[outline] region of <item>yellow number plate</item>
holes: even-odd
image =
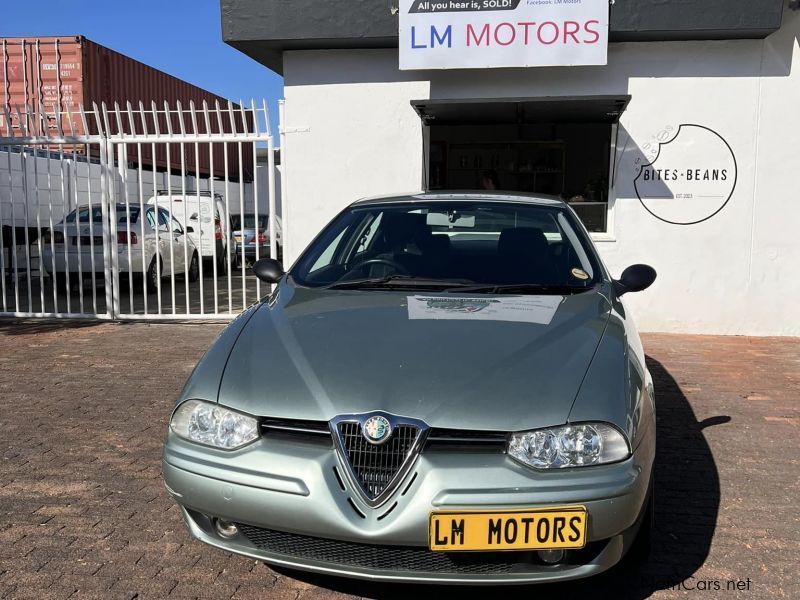
[[[429,529],[429,549],[436,551],[489,551],[512,550],[569,549],[582,548],[585,544],[587,517],[586,509],[582,506],[550,508],[494,512],[480,511],[435,512],[430,514]]]

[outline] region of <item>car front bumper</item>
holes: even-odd
[[[655,448],[654,435],[646,436],[631,458],[618,464],[548,473],[522,467],[503,453],[423,452],[406,478],[386,504],[374,510],[364,505],[345,478],[338,478],[333,468],[342,469],[332,445],[306,441],[264,438],[235,452],[218,451],[189,443],[169,432],[162,464],[167,490],[181,507],[192,536],[213,546],[281,566],[321,573],[378,581],[483,584],[511,584],[575,579],[600,573],[617,563],[634,539],[647,498]],[[587,546],[583,550],[569,551],[563,563],[549,566],[538,560],[535,552],[512,552],[444,553],[428,551],[428,524],[431,511],[534,508],[580,504],[588,509]],[[240,532],[228,540],[215,533],[213,516],[240,524]]]
[[[256,257],[261,258],[268,258],[270,255],[270,248],[269,244],[246,244],[236,243],[235,254],[241,258],[243,250],[245,259],[252,261],[256,260]]]

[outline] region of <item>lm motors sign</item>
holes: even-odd
[[[586,65],[605,65],[607,60],[609,0],[400,0],[400,66],[401,70]]]

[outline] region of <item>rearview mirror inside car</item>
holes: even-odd
[[[266,283],[277,283],[285,273],[280,262],[274,259],[268,258],[264,258],[255,262],[253,266],[253,271],[258,279]]]
[[[619,279],[614,281],[614,287],[618,297],[629,292],[638,292],[650,287],[655,280],[657,275],[655,269],[648,265],[642,264],[636,264],[626,268],[621,275]]]

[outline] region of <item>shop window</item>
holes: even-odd
[[[570,204],[591,233],[610,234],[612,187],[609,183],[618,118],[628,101],[627,97],[583,97],[566,99],[550,98],[528,100],[458,101],[421,101],[413,103],[427,127],[427,188],[433,190],[461,190],[492,189],[559,196]]]

